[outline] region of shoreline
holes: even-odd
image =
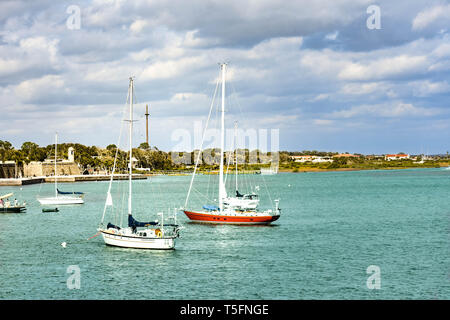
[[[441,165],[438,167],[420,167],[416,166],[406,167],[392,167],[370,168],[306,168],[302,169],[298,168],[291,169],[283,168],[278,169],[278,173],[303,173],[326,172],[341,172],[379,170],[393,170],[416,169],[422,169],[445,168],[450,167],[449,165]],[[19,186],[43,183],[54,183],[54,179],[53,175],[48,177],[37,177],[15,178],[6,178],[0,179],[0,186]],[[109,175],[72,175],[70,176],[57,176],[57,182],[62,183],[86,182],[93,181],[109,181],[112,177]],[[154,176],[188,176],[193,173],[183,172],[178,173],[171,171],[169,172],[160,172],[141,174],[133,174],[132,180],[144,180]],[[113,180],[128,180],[128,174],[117,174],[119,175],[114,175]],[[200,172],[199,175],[216,175],[216,172]],[[257,174],[256,171],[250,173],[248,169],[238,174]]]
[[[368,168],[329,168],[331,169],[323,168],[308,168],[302,169],[298,168],[292,169],[279,169],[280,174],[281,173],[295,173],[318,172],[339,172],[354,171],[385,170],[392,170],[415,169],[427,169],[440,168],[444,168],[449,167],[446,165],[441,165],[443,166],[425,167],[414,166],[408,167],[390,167]]]
[[[0,179],[0,186],[20,186],[33,184],[46,183],[54,183],[55,177],[53,176],[46,177],[37,177],[15,178],[8,178]],[[66,176],[57,176],[58,183],[88,182],[89,181],[109,181],[112,177],[109,175],[70,175]],[[113,176],[113,180],[128,180],[128,174],[118,174]],[[137,174],[133,174],[132,179],[135,180],[141,180],[149,178],[145,175]]]

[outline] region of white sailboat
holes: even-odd
[[[55,160],[54,169],[55,173],[54,178],[55,196],[47,197],[38,197],[37,200],[43,205],[61,205],[80,204],[84,203],[83,195],[74,193],[70,194],[69,193],[65,194],[60,194],[62,193],[58,190],[57,181],[57,132],[55,135]]]
[[[221,143],[218,194],[218,198],[219,206],[213,205],[204,205],[202,209],[198,210],[187,209],[187,206],[192,188],[193,183],[201,153],[200,151],[198,155],[184,207],[184,212],[191,221],[201,223],[224,224],[249,225],[262,224],[268,224],[279,219],[280,215],[280,210],[278,206],[279,200],[274,201],[274,209],[261,210],[255,209],[250,210],[246,208],[244,209],[238,209],[231,205],[226,205],[227,194],[224,181],[224,161],[225,119],[225,85],[226,63],[220,64],[222,75],[222,92],[221,115]]]
[[[128,167],[129,171],[128,192],[128,223],[126,227],[119,226],[109,223],[105,226],[104,221],[107,208],[113,207],[113,202],[111,194],[111,188],[117,160],[117,150],[115,158],[109,186],[106,199],[102,219],[98,231],[102,236],[105,244],[117,247],[143,249],[174,249],[175,245],[175,241],[179,234],[180,227],[177,225],[175,213],[173,217],[174,221],[170,224],[164,223],[164,216],[162,212],[157,214],[161,216],[161,221],[140,222],[135,220],[132,214],[132,203],[133,199],[132,194],[132,141],[133,119],[133,93],[134,87],[133,82],[133,78],[130,78],[128,95],[129,97],[129,119],[125,121],[129,122],[129,162]]]

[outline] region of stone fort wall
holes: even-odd
[[[15,164],[13,163],[0,163],[0,178],[14,178],[17,174],[17,177],[23,177],[24,173],[23,171],[23,167],[19,166],[15,166]]]
[[[54,163],[38,162],[31,162],[28,164],[24,164],[24,177],[45,176],[51,176],[55,175],[55,168]],[[62,162],[57,164],[57,169],[56,175],[80,175],[81,172],[77,164],[73,162]]]

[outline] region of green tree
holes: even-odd
[[[148,150],[150,149],[150,147],[148,143],[146,142],[144,142],[139,145],[139,149]]]
[[[0,159],[3,163],[4,162],[9,159],[12,153],[13,148],[11,143],[7,141],[0,140]]]

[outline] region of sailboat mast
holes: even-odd
[[[57,173],[57,141],[57,133],[55,133],[55,161],[54,168],[55,174],[54,178],[55,184],[55,197],[58,197],[57,186],[57,177],[56,179]]]
[[[237,121],[235,121],[234,136],[235,155],[235,166],[236,172],[235,170],[236,180],[236,194],[237,196],[238,186],[238,172],[237,155]]]
[[[131,76],[130,78],[130,105],[129,136],[129,187],[128,208],[128,214],[131,215],[132,213],[132,140],[133,118],[133,80]]]
[[[224,187],[223,175],[224,149],[224,124],[225,102],[225,78],[226,64],[222,62],[221,66],[222,72],[222,91],[221,114],[221,143],[220,166],[219,181],[220,179],[219,186],[219,207],[220,211],[223,211],[223,200],[225,196]]]

